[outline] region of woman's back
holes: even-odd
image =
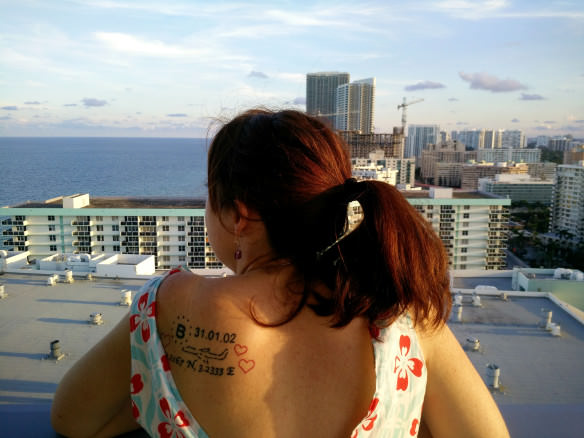
[[[329,328],[328,318],[319,317],[306,307],[291,321],[279,327],[263,327],[250,317],[250,303],[254,301],[254,310],[262,320],[276,321],[282,318],[282,308],[278,308],[277,297],[283,295],[282,284],[285,275],[256,271],[244,276],[221,279],[205,279],[188,274],[172,275],[161,285],[157,300],[159,333],[169,360],[173,378],[184,401],[197,421],[210,436],[279,436],[349,436],[356,425],[365,417],[375,391],[375,373],[373,352],[367,323],[359,318],[341,329]]]

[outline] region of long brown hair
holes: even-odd
[[[307,302],[317,314],[331,317],[331,326],[342,327],[359,315],[367,318],[371,326],[385,326],[406,311],[411,313],[415,321],[437,326],[445,320],[450,310],[448,263],[442,244],[430,225],[393,186],[377,181],[357,181],[351,179],[351,167],[347,147],[333,131],[317,119],[296,111],[282,111],[250,110],[238,116],[221,128],[212,141],[208,159],[209,206],[217,213],[225,208],[235,208],[235,200],[240,201],[257,211],[265,224],[270,243],[277,256],[291,261],[302,275],[304,285],[300,304],[279,325],[291,320]],[[347,204],[353,200],[359,201],[365,218],[355,231],[323,253],[343,232],[347,219]],[[323,296],[314,291],[316,283],[325,284],[331,292],[330,296]]]

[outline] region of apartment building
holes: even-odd
[[[218,268],[223,266],[215,256],[208,242],[204,217],[205,200],[149,198],[90,198],[89,193],[55,198],[42,202],[31,202],[11,207],[0,208],[3,229],[2,234],[5,239],[1,244],[0,249],[20,251],[29,251],[31,258],[38,259],[57,253],[90,254],[94,255],[115,253],[128,254],[155,255],[157,269],[167,269],[173,266],[185,265],[191,268]]]
[[[550,206],[554,185],[553,180],[545,180],[533,178],[529,175],[523,174],[497,174],[492,177],[482,178],[478,179],[478,187],[479,191],[496,195],[503,197],[510,198],[512,202],[523,201],[531,203],[539,202]]]
[[[369,153],[369,158],[351,158],[353,176],[358,179],[371,179],[383,181],[393,185],[414,186],[415,182],[415,158],[386,158],[382,151]]]
[[[308,114],[319,117],[323,120],[326,120],[331,127],[336,126],[336,93],[339,86],[350,82],[350,74],[346,72],[319,72],[317,73],[308,73],[306,76],[306,110]]]
[[[426,149],[422,151],[420,160],[421,164],[421,178],[425,183],[453,187],[460,187],[461,181],[462,164],[472,160],[476,160],[477,155],[477,151],[465,151],[465,145],[459,142],[455,140],[445,143],[433,144],[429,144]]]
[[[580,242],[584,242],[584,161],[580,161],[578,164],[570,165],[559,165],[557,169],[552,200],[550,220],[550,232],[559,233],[563,231],[571,233],[574,238]]]
[[[168,269],[174,266],[185,265],[190,268],[221,268],[222,264],[216,257],[208,241],[205,224],[203,200],[156,198],[99,198],[83,194],[55,198],[42,202],[32,202],[0,209],[4,235],[7,239],[0,248],[10,251],[28,251],[30,258],[38,260],[53,254],[128,254],[155,255],[156,269]],[[504,251],[506,247],[509,200],[478,193],[453,193],[451,189],[431,189],[430,191],[412,190],[402,192],[409,202],[429,220],[444,242],[454,269],[502,269],[505,265]],[[396,172],[386,167],[389,179]]]
[[[375,83],[375,78],[368,78],[337,86],[336,95],[336,104],[335,127],[338,130],[357,131],[366,134],[372,133],[374,125]]]
[[[461,183],[460,187],[464,190],[478,190],[478,182],[480,178],[491,177],[500,174],[528,174],[528,166],[524,163],[505,163],[470,163],[462,165],[461,176]]]
[[[449,188],[432,188],[428,191],[406,191],[402,192],[409,202],[431,223],[433,228],[440,237],[447,251],[452,269],[474,269],[495,270],[504,269],[506,265],[506,255],[510,200],[483,193],[473,192],[457,192]]]
[[[541,161],[541,149],[509,148],[498,148],[496,149],[479,149],[477,152],[477,161],[494,162],[514,162],[537,163]]]

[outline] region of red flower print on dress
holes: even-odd
[[[138,302],[138,309],[139,313],[131,315],[130,320],[130,324],[131,332],[134,332],[139,325],[141,325],[141,332],[143,341],[146,342],[150,339],[150,327],[148,323],[148,318],[155,316],[155,300],[149,305],[147,305],[148,299],[148,293],[143,293]]]
[[[131,402],[132,408],[132,412],[133,416],[136,420],[139,418],[140,414],[139,410],[137,406],[133,400]]]
[[[409,432],[411,436],[416,436],[418,432],[419,422],[419,421],[417,418],[412,421],[411,427]]]
[[[189,426],[190,424],[183,411],[179,410],[173,417],[168,401],[164,397],[160,399],[159,405],[165,417],[171,422],[163,422],[158,425],[158,432],[162,438],[171,438],[175,437],[182,438],[186,438],[181,429]]]
[[[163,370],[164,371],[170,371],[170,365],[168,359],[169,358],[165,355],[161,356],[161,362]]]
[[[409,379],[409,373],[412,373],[415,377],[420,377],[422,373],[423,363],[419,358],[409,358],[411,341],[409,336],[405,335],[400,336],[399,344],[400,350],[398,355],[396,356],[395,361],[394,373],[397,373],[397,382],[396,389],[405,391],[408,387]]]
[[[137,373],[132,376],[131,381],[131,394],[137,394],[143,389],[144,385],[143,383],[141,374]]]
[[[379,400],[376,396],[372,401],[370,405],[369,410],[365,418],[361,422],[359,426],[355,429],[351,437],[352,438],[357,438],[360,426],[364,431],[369,431],[373,429],[375,421],[378,417],[378,413],[374,415],[374,412],[379,402]]]

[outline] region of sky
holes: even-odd
[[[343,1],[258,1],[238,2],[170,0],[165,1],[97,0],[0,0],[2,23],[0,27],[0,136],[94,136],[205,137],[219,121],[252,107],[305,109],[306,73],[326,71],[349,72],[352,80],[376,77],[375,132],[389,132],[402,121],[397,105],[403,101],[423,100],[408,107],[408,124],[438,124],[442,130],[491,129],[522,129],[527,136],[568,134],[584,138],[584,1],[497,0]]]

